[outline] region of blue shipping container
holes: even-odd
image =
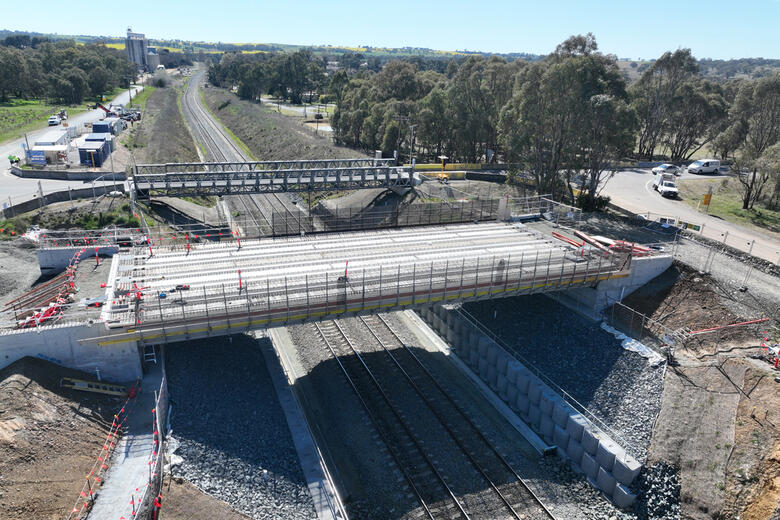
[[[101,167],[108,156],[108,146],[105,141],[90,141],[79,147],[80,164],[93,167]]]

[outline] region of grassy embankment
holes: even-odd
[[[69,210],[53,210],[47,207],[42,211],[34,211],[8,219],[0,220],[0,240],[6,240],[14,238],[11,231],[17,236],[23,233],[32,225],[37,225],[46,229],[66,229],[70,228],[89,229],[101,229],[112,224],[121,227],[139,227],[139,222],[132,213],[129,204],[116,199],[108,199],[108,201],[101,201],[94,203],[86,201]]]
[[[53,104],[40,100],[29,100],[15,99],[5,103],[0,103],[0,143],[17,138],[26,133],[46,126],[49,117],[63,108],[67,110],[69,117],[87,111],[86,105],[69,106],[58,104]]]
[[[365,157],[365,153],[333,144],[331,139],[316,136],[302,128],[300,120],[279,114],[274,107],[242,100],[235,95],[223,89],[209,88],[200,92],[201,98],[207,108],[242,148],[250,151],[249,156],[264,160],[319,159],[340,159]],[[340,197],[350,192],[345,191],[331,192],[320,191],[300,195],[312,207],[323,199]]]
[[[195,144],[184,121],[180,106],[181,90],[173,87],[165,88],[148,87],[133,101],[142,106],[143,119],[130,130],[122,143],[133,152],[137,163],[178,163],[195,162],[199,160]],[[184,197],[184,199],[197,204],[209,207],[216,205],[216,197]]]
[[[750,228],[775,232],[780,232],[780,211],[769,210],[760,203],[755,203],[754,210],[742,210],[742,200],[739,188],[739,181],[733,178],[725,178],[723,179],[689,180],[678,181],[678,186],[681,198],[689,205],[693,207],[699,207],[700,211],[705,211],[705,207],[699,205],[711,186],[713,190],[713,195],[709,210],[709,214],[737,224],[743,225]]]
[[[201,91],[202,100],[209,110],[233,136],[247,148],[253,156],[263,160],[320,159],[329,159],[365,157],[365,153],[333,144],[331,139],[316,136],[301,127],[300,121],[285,116],[276,112],[274,108],[265,105],[242,100],[223,89],[211,88]]]
[[[247,157],[253,160],[258,160],[252,151],[239,137],[234,134],[232,130],[221,121],[220,116],[222,114],[216,114],[206,101],[202,88],[199,92],[200,99],[207,111],[218,121],[223,129],[230,137],[241,149]],[[217,112],[226,109],[228,114],[235,117],[239,116],[239,111],[238,107],[234,105],[232,107],[229,100],[222,103],[217,107]]]

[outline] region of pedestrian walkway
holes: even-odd
[[[155,390],[159,389],[162,379],[162,368],[158,365],[147,365],[148,371],[142,380],[141,391],[127,420],[124,433],[115,450],[106,479],[98,494],[89,516],[90,520],[103,520],[132,519],[150,478],[148,462],[154,447],[154,417],[152,411],[155,406]]]
[[[285,414],[286,418],[316,512],[318,520],[339,520],[347,517],[331,481],[326,474],[327,470],[324,466],[319,452],[300,405],[294,394],[294,386],[300,367],[296,370],[289,351],[295,348],[292,340],[286,328],[273,328],[268,332],[273,343],[260,341],[258,343],[264,357],[280,404]],[[279,357],[274,354],[275,349]]]

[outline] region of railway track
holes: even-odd
[[[553,516],[483,433],[468,414],[451,396],[444,386],[404,342],[380,314],[358,319],[356,323],[369,335],[370,341],[353,339],[340,321],[323,322],[315,326],[377,429],[412,492],[429,518],[501,518],[554,520]],[[436,463],[437,458],[416,425],[409,417],[420,419],[420,411],[426,413],[426,420],[434,422],[440,433],[435,444],[445,445],[454,454],[451,459],[460,466],[459,479],[449,476],[446,468]],[[408,401],[417,400],[417,411],[410,412],[404,401],[404,393]],[[468,474],[467,480],[473,482],[472,489],[463,489],[463,470]]]
[[[285,196],[273,193],[259,195],[237,195],[231,197],[249,218],[243,227],[246,234],[254,235],[253,230],[258,235],[285,233],[291,231],[311,231],[311,225],[305,215]],[[241,149],[213,118],[202,105],[198,95],[198,84],[203,73],[193,75],[182,98],[182,107],[190,116],[197,138],[203,143],[209,157],[216,162],[238,162],[250,160]],[[259,203],[255,197],[260,197]],[[276,230],[272,229],[275,224]],[[278,223],[273,222],[278,219]]]

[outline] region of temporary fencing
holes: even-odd
[[[603,316],[606,323],[615,329],[664,355],[668,352],[668,348],[683,344],[686,338],[685,331],[672,329],[657,321],[650,318],[644,314],[633,309],[616,300],[614,303],[603,311]]]
[[[85,482],[74,505],[68,513],[67,520],[75,520],[87,517],[94,503],[94,497],[97,491],[103,483],[106,471],[109,466],[111,456],[119,439],[121,430],[134,407],[140,388],[139,382],[130,389],[127,398],[118,413],[114,415],[110,429],[101,449],[90,471],[85,478]]]
[[[82,248],[73,255],[64,273],[48,283],[32,290],[6,304],[1,315],[8,316],[12,311],[18,328],[31,328],[39,326],[44,323],[56,322],[63,317],[65,310],[69,307],[68,300],[71,294],[77,290],[75,277],[78,264],[87,248]]]
[[[153,415],[152,449],[147,459],[148,473],[144,482],[139,484],[131,493],[132,515],[136,518],[151,518],[156,519],[162,506],[162,489],[165,443],[168,406],[168,393],[167,380],[164,375],[159,388],[155,393],[155,407],[150,411]]]

